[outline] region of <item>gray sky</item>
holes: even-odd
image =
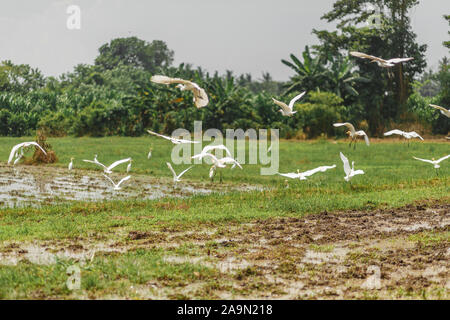
[[[16,63],[27,63],[42,70],[45,75],[57,75],[69,71],[78,63],[93,63],[101,45],[117,37],[135,36],[148,41],[156,39],[164,40],[175,53],[175,63],[187,62],[204,67],[209,71],[217,70],[222,73],[229,68],[237,74],[250,73],[256,78],[260,78],[262,71],[269,71],[276,80],[287,80],[292,72],[279,61],[293,53],[299,56],[305,45],[316,44],[316,39],[311,33],[311,29],[329,29],[333,27],[319,19],[322,14],[332,9],[333,0],[159,0],[21,0],[0,0],[0,60],[9,59]],[[428,44],[427,59],[429,67],[435,69],[439,60],[449,52],[441,43],[448,38],[448,25],[441,15],[450,13],[450,0],[421,0],[421,4],[410,12],[413,25],[419,42]],[[67,30],[67,7],[73,3],[81,8],[81,30]]]

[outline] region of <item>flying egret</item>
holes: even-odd
[[[366,145],[369,146],[370,146],[370,142],[368,137],[366,133],[362,130],[357,131],[356,132],[354,126],[350,123],[347,122],[343,123],[334,123],[333,126],[336,127],[346,126],[349,130],[349,131],[345,132],[351,137],[351,141],[349,145],[350,148],[353,141],[354,143],[354,148],[356,148],[356,140],[358,136],[363,136],[365,140]]]
[[[405,58],[394,58],[386,60],[378,57],[359,52],[355,51],[351,51],[350,54],[351,55],[359,58],[371,60],[372,64],[374,61],[379,66],[383,68],[387,68],[388,72],[388,76],[391,78],[392,74],[389,70],[397,64],[409,61],[415,59],[411,57]]]
[[[336,165],[331,165],[333,166],[321,166],[314,169],[309,170],[304,172],[299,172],[301,171],[297,170],[297,173],[285,173],[287,174],[278,173],[279,175],[293,179],[306,180],[308,179],[306,178],[318,172],[324,172],[330,169],[332,169],[336,167]]]
[[[97,159],[97,155],[95,155],[94,160],[95,161],[89,160],[83,160],[84,162],[91,163],[98,165],[103,168],[105,173],[110,174],[112,173],[112,169],[119,165],[123,163],[130,162],[131,162],[131,158],[128,158],[116,161],[109,166],[107,167],[103,164],[98,161]]]
[[[159,134],[149,130],[147,130],[148,133],[154,135],[161,137],[170,141],[175,144],[190,143],[201,143],[198,141],[194,141],[190,140],[180,139],[174,138]]]
[[[298,111],[293,111],[293,109],[295,102],[304,96],[306,92],[302,92],[302,93],[294,97],[289,103],[289,105],[288,105],[285,103],[272,98],[273,102],[282,108],[278,111],[280,112],[285,116],[289,116],[289,117],[295,114]]]
[[[181,181],[181,177],[189,170],[193,167],[194,166],[192,166],[188,168],[183,171],[178,175],[176,173],[169,162],[166,163],[171,172],[172,172],[173,176],[173,181],[176,185],[176,183]]]
[[[190,81],[178,78],[171,78],[166,76],[160,75],[155,75],[151,77],[151,81],[156,83],[169,85],[177,83],[179,85],[175,86],[182,91],[188,90],[194,93],[193,101],[197,108],[201,108],[207,106],[209,102],[209,100],[205,90],[195,83]]]
[[[108,176],[104,174],[103,174],[113,185],[114,186],[114,190],[121,190],[121,189],[120,185],[124,182],[131,178],[131,176],[130,175],[125,177],[118,182],[117,184]]]
[[[439,163],[449,158],[450,158],[450,154],[448,155],[443,157],[435,161],[433,157],[432,160],[423,159],[419,158],[413,156],[414,159],[425,162],[433,164],[435,169],[439,169],[440,167]],[[436,172],[437,174],[437,171]]]
[[[191,157],[193,159],[201,159],[211,152],[209,151],[216,150],[225,150],[226,154],[231,157],[231,153],[227,147],[222,144],[223,145],[211,145],[205,146],[201,152],[201,153],[198,154]]]
[[[72,170],[73,166],[73,162],[74,158],[72,157],[70,162],[68,166],[68,170]]]
[[[394,134],[403,136],[404,138],[408,140],[408,147],[409,145],[409,140],[413,138],[418,138],[422,140],[423,141],[424,139],[418,134],[415,131],[407,132],[397,129],[395,129],[384,133],[384,136],[389,136]]]
[[[343,163],[343,165],[344,171],[346,175],[344,178],[345,181],[349,182],[353,176],[364,174],[364,171],[362,170],[354,170],[354,161],[352,161],[352,167],[350,167],[349,162],[349,161],[345,155],[341,152],[340,151],[340,156]]]
[[[428,105],[438,110],[440,110],[441,113],[446,116],[450,118],[450,109],[448,110],[443,107],[432,104],[430,104]]]
[[[8,161],[8,163],[9,165],[15,156],[16,158],[20,156],[20,159],[23,155],[23,149],[32,145],[36,146],[37,147],[46,155],[48,154],[46,152],[38,143],[34,142],[24,142],[14,146],[11,150],[10,155]],[[19,156],[19,149],[21,153]]]

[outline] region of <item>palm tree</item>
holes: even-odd
[[[354,65],[350,61],[349,57],[343,57],[339,56],[331,61],[330,67],[327,73],[328,90],[332,91],[334,93],[338,96],[344,99],[348,95],[354,96],[358,96],[359,94],[353,86],[355,83],[362,82],[368,82],[369,79],[362,77],[357,73],[352,71]]]

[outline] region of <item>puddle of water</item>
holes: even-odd
[[[132,179],[125,183],[121,190],[113,190],[111,183],[105,179],[100,171],[89,171],[77,170],[69,171],[63,168],[49,167],[22,166],[12,167],[0,163],[0,207],[11,207],[38,206],[44,204],[67,201],[94,201],[131,199],[150,200],[166,197],[187,197],[198,194],[205,195],[216,192],[221,193],[232,191],[243,191],[262,190],[260,186],[248,185],[222,185],[200,182],[191,182],[179,183],[175,189],[170,179],[159,179],[142,175],[132,175]],[[114,181],[122,179],[123,175],[116,173],[111,176]]]

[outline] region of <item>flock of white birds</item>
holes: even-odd
[[[223,145],[210,145],[203,148],[202,152],[193,156],[192,159],[202,159],[206,157],[210,158],[212,162],[209,172],[209,178],[213,178],[218,168],[225,168],[230,164],[232,169],[237,166],[242,169],[241,164],[233,158],[230,151]],[[176,88],[178,88],[183,91],[186,90],[193,92],[193,102],[198,109],[207,106],[209,101],[206,91],[194,82],[178,78],[172,78],[162,75],[156,75],[151,78],[152,82],[166,85],[177,84]],[[109,175],[111,174],[113,169],[122,164],[128,163],[127,170],[128,174],[131,169],[132,159],[128,158],[119,160],[107,166],[97,160],[97,155],[95,155],[94,160],[83,160],[84,162],[91,163],[100,167],[103,169],[105,178],[110,181],[114,190],[120,190],[122,184],[130,179],[132,175],[127,175],[117,183],[113,181]],[[412,60],[414,58],[395,58],[386,60],[363,53],[353,51],[349,54],[359,58],[371,60],[379,66],[388,70],[389,77],[392,76],[391,68],[398,64]],[[34,146],[40,149],[46,155],[45,151],[37,142],[23,142],[13,147],[9,157],[8,164],[17,164],[24,155],[24,151],[27,147]],[[362,130],[356,131],[355,127],[349,122],[332,124],[336,127],[346,127],[350,140],[349,148],[352,144],[356,148],[357,137],[363,137],[367,146],[370,146],[369,136]],[[298,171],[295,173],[278,173],[279,175],[293,179],[305,180],[310,176],[319,172],[324,172],[330,169],[336,168],[336,164],[329,166],[323,166],[303,172]],[[294,104],[307,93],[303,92],[296,96],[287,104],[272,98],[274,103],[281,108],[279,111],[284,116],[291,117],[298,111],[294,111]],[[340,157],[343,163],[343,167],[345,174],[344,180],[349,182],[354,176],[364,174],[364,170],[354,170],[354,160],[351,167],[347,157],[340,151]],[[397,129],[384,133],[384,136],[398,135],[403,137],[408,140],[408,147],[410,139],[416,138],[424,140],[419,134],[413,131],[407,132]],[[170,141],[174,144],[180,144],[201,143],[196,141],[175,138],[167,136],[148,130],[149,134],[157,136]],[[174,185],[181,181],[181,177],[193,167],[191,166],[177,175],[170,162],[166,163],[173,176]],[[436,170],[440,167],[439,163],[450,158],[450,154],[437,160],[432,159],[430,160],[413,157],[414,159],[432,164]],[[430,104],[431,107],[437,109],[444,115],[450,118],[450,111],[442,107]],[[218,159],[212,152],[215,150],[222,150],[226,152],[227,156]],[[72,157],[67,169],[73,170],[73,159]],[[152,155],[152,147],[147,156],[149,160]],[[271,146],[268,151],[271,152]]]

